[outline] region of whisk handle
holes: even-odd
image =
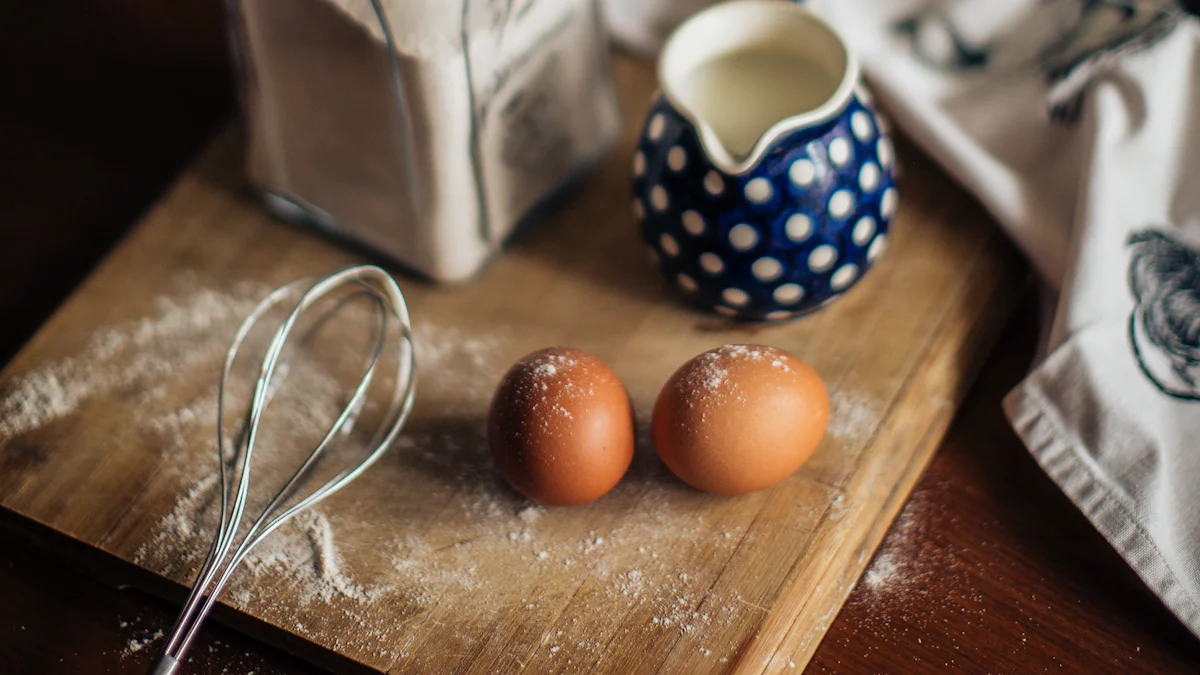
[[[155,664],[149,675],[174,675],[179,671],[180,661],[164,653]]]

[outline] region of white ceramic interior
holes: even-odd
[[[668,38],[659,58],[658,73],[663,93],[671,104],[693,123],[709,157],[715,165],[730,174],[743,173],[754,165],[774,139],[787,132],[825,120],[841,112],[849,101],[859,77],[858,63],[835,30],[821,19],[796,3],[782,0],[730,0],[701,11],[686,21]],[[751,52],[768,52],[794,58],[803,65],[820,68],[838,83],[831,95],[820,105],[807,111],[781,119],[763,133],[747,155],[735,156],[726,148],[700,112],[689,108],[679,88],[684,78],[696,68],[713,60]]]

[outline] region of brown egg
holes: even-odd
[[[778,349],[760,345],[727,345],[696,356],[677,370],[663,387],[654,407],[652,429],[654,444],[662,460],[679,478],[699,489],[720,494],[741,494],[771,486],[792,474],[812,456],[824,434],[829,417],[829,401],[822,379],[804,360]]]
[[[634,419],[628,393],[613,371],[596,357],[576,349],[556,347],[533,352],[514,365],[506,374],[493,397],[488,420],[488,438],[495,465],[512,487],[531,499],[547,505],[574,505],[592,501],[611,490],[629,468],[634,449]]]

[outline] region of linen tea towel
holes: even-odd
[[[877,92],[899,124],[980,199],[1026,253],[1057,299],[1041,362],[1004,402],[1012,424],[1039,463],[1177,616],[1200,635],[1200,23],[1187,7],[1168,2],[1106,0],[946,1],[831,0],[817,8],[849,38]]]

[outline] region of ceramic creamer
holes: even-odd
[[[651,108],[633,158],[634,212],[646,241],[666,275],[698,304],[725,315],[750,320],[785,320],[812,311],[852,288],[867,272],[887,246],[888,228],[898,203],[893,180],[894,149],[860,79],[857,61],[831,26],[799,5],[771,0],[736,0],[707,8],[682,24],[666,42],[657,64],[662,91]]]

